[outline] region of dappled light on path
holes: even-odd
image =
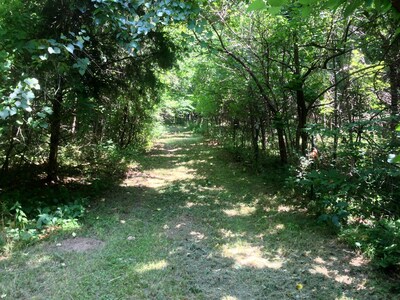
[[[243,244],[239,244],[229,245],[224,245],[222,248],[222,256],[233,259],[235,262],[235,267],[247,267],[259,269],[265,268],[276,269],[280,269],[284,263],[278,257],[273,260],[269,260],[263,257],[263,253],[260,247],[252,246],[248,244]]]
[[[224,209],[223,211],[226,215],[231,217],[240,216],[247,216],[251,215],[256,212],[256,207],[247,205],[242,203],[241,203],[237,205],[236,204],[234,208],[230,209]]]
[[[354,299],[362,295],[378,299],[371,294],[366,271],[357,270],[366,266],[354,265],[349,262],[362,260],[356,255],[348,253],[333,241],[328,240],[315,229],[306,227],[308,222],[302,212],[296,211],[293,205],[285,203],[284,197],[278,193],[276,187],[266,186],[260,177],[241,172],[239,167],[222,159],[219,153],[209,147],[198,138],[186,133],[172,134],[161,140],[131,176],[124,181],[121,186],[144,189],[144,193],[151,193],[155,203],[159,202],[160,209],[170,213],[161,230],[161,236],[165,236],[170,242],[167,258],[158,262],[150,262],[148,269],[163,270],[184,282],[193,298],[198,294],[208,299],[319,299],[321,290],[325,291],[324,299]],[[304,287],[301,292],[296,290],[297,283],[302,283]]]

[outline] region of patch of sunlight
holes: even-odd
[[[156,270],[161,270],[165,269],[168,265],[168,264],[165,260],[162,260],[158,261],[152,262],[145,264],[143,264],[136,268],[136,272],[141,273],[143,273]]]
[[[184,157],[184,155],[180,155],[172,153],[168,153],[166,154],[153,154],[148,156],[153,157],[157,157],[155,158],[162,157],[170,158],[172,157],[176,158],[180,157]]]
[[[277,210],[279,211],[277,212],[289,212],[293,210],[293,207],[292,206],[280,205],[279,205]]]
[[[264,258],[260,247],[255,246],[245,243],[236,243],[229,245],[224,245],[222,248],[222,256],[228,258],[233,259],[238,267],[249,267],[259,269],[265,268],[276,269],[280,269],[283,263],[280,259],[269,260]]]
[[[286,228],[284,224],[277,224],[275,227],[270,230],[269,231],[270,234],[276,234],[285,229]]]
[[[354,300],[357,298],[350,297],[344,296],[346,295],[342,295],[340,296],[335,298],[335,300]]]
[[[200,241],[204,239],[205,237],[205,235],[199,232],[193,231],[191,231],[190,234],[196,241]]]
[[[219,232],[224,238],[229,238],[244,237],[245,235],[245,233],[234,233],[230,230],[224,229],[220,229]]]
[[[329,271],[325,266],[321,266],[317,265],[318,266],[315,266],[311,269],[309,269],[309,272],[314,275],[317,274],[319,274],[323,275],[328,278],[331,278],[330,274],[329,276]]]
[[[313,274],[313,275],[317,274],[322,275],[327,278],[332,279],[339,283],[349,285],[353,284],[354,280],[354,278],[344,274],[340,274],[338,270],[329,270],[326,266],[320,265],[316,265],[312,267],[314,268],[309,269],[309,273]],[[365,285],[366,281],[361,283],[357,284],[357,289],[365,289]],[[318,257],[313,261],[322,263],[324,261]]]
[[[224,296],[220,299],[223,300],[238,300],[238,298],[233,296]]]
[[[36,268],[48,262],[51,262],[52,260],[50,256],[46,255],[44,256],[38,256],[31,259],[27,262],[27,266],[31,267],[32,268]]]
[[[170,152],[174,153],[173,152],[184,150],[182,148],[178,147],[173,149],[169,149],[166,151]]]
[[[186,162],[188,165],[192,165],[197,164],[205,163],[208,161],[206,160],[190,160]]]
[[[358,256],[353,258],[352,258],[350,262],[350,265],[357,267],[359,267],[367,265],[369,262],[369,260],[368,260],[362,256]]]
[[[326,264],[326,261],[322,258],[318,256],[318,258],[317,256],[314,260],[315,263],[320,264]]]
[[[126,179],[120,186],[129,186],[134,187],[134,186],[151,188],[156,189],[162,188],[167,186],[174,182],[178,181],[182,181],[191,180],[197,178],[195,170],[188,168],[184,166],[180,166],[173,168],[165,168],[153,169],[145,173],[140,174],[136,174],[131,178]]]
[[[226,215],[230,217],[241,216],[248,216],[253,214],[256,210],[256,208],[252,206],[247,205],[242,203],[242,204],[237,205],[235,208],[231,209],[226,209],[222,211],[226,214]]]
[[[184,206],[185,208],[200,207],[205,206],[209,206],[209,204],[201,203],[197,203],[188,201]]]

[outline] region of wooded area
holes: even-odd
[[[47,234],[50,228],[76,222],[83,216],[86,204],[125,175],[128,158],[147,150],[164,125],[180,125],[202,134],[214,144],[227,150],[234,159],[257,174],[265,174],[274,169],[282,173],[281,187],[294,199],[292,205],[316,217],[314,221],[330,227],[353,248],[364,253],[380,268],[398,272],[400,265],[400,120],[399,109],[400,85],[400,6],[396,0],[323,0],[184,1],[164,0],[58,0],[34,1],[8,0],[0,3],[0,193],[0,250],[6,254],[14,243],[35,241]]]

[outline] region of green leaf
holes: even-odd
[[[339,219],[338,216],[334,215],[331,220],[334,226],[335,225],[337,227],[341,226],[340,225]]]
[[[288,1],[286,0],[269,0],[268,3],[273,7],[280,7],[286,4],[287,4]]]
[[[301,15],[303,18],[307,18],[308,17],[311,15],[312,9],[310,6],[304,6],[306,7],[302,7],[301,10]]]
[[[387,0],[374,0],[374,3],[375,9],[382,13],[384,13],[388,11],[392,6],[391,1]]]
[[[50,115],[53,113],[52,108],[48,106],[44,106],[46,107],[43,107],[42,111],[43,111]]]
[[[76,62],[73,66],[73,68],[77,68],[79,73],[83,76],[85,73],[90,62],[88,58],[83,58],[85,59],[78,58],[77,63]]]
[[[60,48],[56,47],[52,48],[54,47],[48,47],[48,52],[51,54],[60,54],[61,52]]]
[[[7,109],[3,109],[5,110],[0,111],[0,118],[4,120],[8,118],[9,116],[9,110]]]
[[[330,9],[335,10],[346,1],[344,0],[329,0],[325,5],[326,8]]]
[[[400,155],[390,154],[389,155],[389,156],[387,160],[388,163],[399,163],[400,161]]]
[[[249,6],[247,9],[247,12],[256,11],[258,11],[263,10],[267,8],[267,6],[263,0],[254,0]]]
[[[305,5],[312,5],[318,3],[318,0],[299,0],[299,3]]]
[[[73,54],[75,49],[75,47],[71,44],[67,44],[69,45],[65,46],[66,50],[70,53]]]
[[[269,9],[268,7],[268,11],[271,15],[275,15],[274,16],[279,14],[281,11],[281,7],[270,7]]]
[[[84,50],[83,49],[84,46],[82,41],[80,40],[79,40],[73,44],[80,48],[80,50]]]
[[[38,90],[40,90],[40,88],[39,81],[35,78],[28,78],[24,80],[24,83],[28,85],[31,88]]]
[[[344,12],[344,17],[346,18],[353,14],[356,9],[362,4],[362,0],[355,0],[348,4]]]

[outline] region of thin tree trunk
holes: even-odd
[[[55,96],[52,101],[52,114],[50,120],[50,150],[49,154],[47,176],[47,181],[54,182],[58,180],[58,150],[60,142],[61,124],[61,117],[63,97],[63,80],[61,76],[60,76],[57,90]]]
[[[261,137],[262,151],[265,152],[266,150],[266,143],[267,145],[266,134],[265,121],[260,118],[260,123]]]
[[[278,126],[277,130],[278,140],[280,155],[280,159],[282,164],[287,164],[288,160],[287,152],[284,135],[284,131],[283,128],[279,128]]]
[[[15,133],[14,135],[15,129],[13,125],[11,131],[11,136],[8,148],[5,155],[5,159],[1,170],[3,175],[7,173],[9,168],[10,161],[12,150],[13,150],[15,145],[14,138]]]
[[[397,63],[393,62],[389,67],[389,77],[390,85],[391,103],[390,110],[391,118],[390,122],[391,136],[391,143],[394,147],[398,145],[398,139],[396,129],[399,119],[399,112],[398,107],[399,103],[400,79],[400,58]]]
[[[308,135],[305,129],[307,121],[307,114],[308,114],[303,87],[303,80],[301,77],[301,71],[299,53],[299,49],[296,41],[294,44],[294,59],[296,80],[301,81],[296,84],[296,97],[298,117],[298,124],[296,134],[296,141],[295,145],[297,151],[300,151],[302,155],[306,155],[307,144],[308,140]],[[301,140],[301,146],[300,143],[300,138]]]

